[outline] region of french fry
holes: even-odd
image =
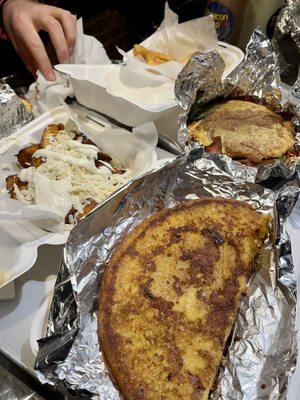
[[[134,45],[133,52],[134,56],[140,56],[144,58],[147,64],[155,66],[155,65],[159,65],[169,61],[173,61],[176,60],[172,57],[166,54],[159,52],[147,49],[147,48],[141,45]]]
[[[154,57],[159,59],[165,62],[172,61],[176,60],[172,57],[163,53],[150,50],[148,50],[149,54]]]
[[[163,60],[153,56],[153,55],[148,54],[146,57],[146,63],[151,66],[155,66],[160,65],[165,63],[166,61]]]
[[[135,44],[133,48],[133,52],[134,56],[140,56],[144,58],[146,58],[147,52],[148,54],[148,49],[141,45]]]
[[[186,65],[187,63],[190,59],[193,54],[188,54],[190,55],[187,55],[179,61],[181,62],[179,63]]]

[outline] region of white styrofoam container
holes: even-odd
[[[218,43],[219,45],[217,49],[216,49],[225,62],[225,67],[222,78],[224,79],[242,62],[244,58],[244,54],[242,50],[235,46],[229,44],[225,42],[219,41]],[[143,41],[141,45],[148,47],[154,37],[158,36],[162,33],[158,32],[155,33]],[[130,50],[128,53],[132,55],[134,50]]]
[[[169,117],[170,119],[179,113],[179,107],[174,99],[160,105],[152,106],[143,104],[131,98],[126,98],[109,93],[106,89],[105,77],[117,66],[111,64],[103,65],[72,65],[63,64],[54,66],[57,71],[69,74],[77,101],[86,107],[97,111],[112,118],[121,123],[128,126],[133,126],[150,121],[159,122],[162,118],[165,122]],[[219,42],[219,51],[221,55],[226,61],[226,67],[223,77],[227,76],[231,72],[237,67],[244,57],[243,52],[239,49],[226,43]],[[166,126],[167,135],[172,132],[174,124],[171,124],[169,130]],[[147,46],[148,38],[142,44]]]
[[[221,41],[219,41],[219,46],[217,50],[223,59],[225,63],[225,69],[223,75],[223,79],[227,77],[243,60],[244,59],[244,55],[243,51],[239,48],[237,47]]]
[[[105,77],[117,66],[109,64],[107,65],[60,65],[54,66],[58,71],[69,74],[76,98],[78,102],[86,107],[97,111],[114,119],[123,124],[131,127],[137,125],[150,121],[156,121],[168,113],[172,114],[173,110],[178,108],[177,103],[174,101],[164,104],[157,110],[152,109],[138,104],[132,100],[117,96],[107,92],[105,85]]]
[[[38,249],[41,245],[49,244],[53,245],[60,244],[64,244],[68,237],[69,232],[65,231],[57,233],[47,231],[38,226],[32,221],[28,219],[0,219],[0,271],[5,276],[0,282],[0,289],[14,280],[21,275],[28,271],[36,261]],[[22,148],[33,142],[39,142],[42,132],[47,125],[61,123],[66,124],[69,119],[69,115],[65,111],[64,107],[60,106],[52,110],[41,115],[14,134],[1,140],[0,153],[0,188],[5,188],[5,177],[12,174],[12,169],[4,171],[1,169],[2,165],[9,165],[13,164],[14,155]],[[142,162],[146,169],[141,173],[143,173],[160,166],[156,164],[158,155],[163,159],[169,158],[170,154],[154,147],[149,150],[142,149],[137,148],[139,141],[130,145],[138,152],[142,155]],[[87,120],[86,124],[92,134],[95,130],[95,123]],[[9,293],[0,293],[0,298],[7,298],[14,295]],[[97,123],[96,130],[99,133],[105,131],[105,127],[100,127]],[[146,158],[149,155],[149,162],[147,165]],[[124,144],[128,142],[124,138]],[[128,162],[130,166],[130,160]]]

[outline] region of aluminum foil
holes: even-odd
[[[245,182],[243,178],[234,178],[225,172],[217,155],[206,157],[201,149],[197,149],[155,172],[146,175],[127,185],[79,223],[71,233],[64,251],[64,258],[55,289],[48,327],[47,337],[39,341],[39,351],[36,363],[39,378],[42,382],[56,385],[63,383],[66,390],[72,390],[80,399],[93,396],[105,400],[119,400],[121,396],[110,380],[107,371],[98,342],[97,331],[97,317],[99,286],[105,266],[113,249],[122,237],[144,219],[165,207],[173,207],[185,200],[207,196],[233,198],[250,204],[262,212],[271,214],[274,218],[273,228],[276,245],[272,239],[266,243],[261,260],[261,268],[249,283],[249,297],[244,300],[234,328],[234,332],[217,381],[216,391],[211,394],[211,398],[241,399],[252,400],[260,398],[271,399],[278,398],[277,393],[285,394],[288,381],[296,363],[296,335],[294,326],[296,301],[295,296],[296,285],[291,256],[290,243],[283,223],[290,214],[299,195],[299,189],[293,181],[276,195],[273,191],[253,183]],[[259,397],[263,391],[264,397]]]
[[[26,108],[20,98],[16,94],[10,87],[9,85],[5,84],[0,86],[0,140],[4,137],[8,136],[13,133],[19,130],[23,126],[29,122],[34,118],[32,113]]]
[[[293,39],[296,43],[300,50],[300,4],[299,0],[286,0],[284,5],[278,17],[277,22],[277,27],[282,34],[290,34]]]
[[[296,82],[299,67],[300,57],[300,5],[299,0],[285,0],[284,4],[278,16],[272,41],[275,48],[278,53],[281,71],[281,76],[284,82],[291,86]]]
[[[278,17],[277,24],[277,29],[275,33],[275,39],[279,40],[278,36],[282,37],[283,36],[291,37],[295,43],[299,54],[300,50],[300,4],[299,0],[287,0],[285,5],[282,9]],[[300,75],[298,72],[298,77],[292,88],[292,94],[298,98],[300,98]],[[299,69],[299,63],[298,66]]]
[[[299,123],[300,109],[290,102],[281,105],[280,70],[277,56],[269,40],[258,27],[251,37],[246,49],[245,59],[236,70],[231,73],[222,84],[221,79],[223,68],[223,64],[219,55],[214,51],[202,53],[197,53],[183,69],[177,79],[175,86],[175,95],[183,110],[179,118],[179,129],[178,140],[180,144],[186,146],[187,151],[200,145],[190,140],[188,124],[204,113],[207,107],[225,98],[250,98],[267,106],[273,110],[290,116],[295,128],[296,138],[296,143],[295,147],[299,149],[300,143],[300,127]],[[232,161],[231,165],[238,174],[244,174],[246,179],[252,182],[274,181],[278,185],[278,180],[290,179],[295,172],[299,157],[288,163],[278,159],[270,165],[261,165],[257,167],[247,167],[236,161]],[[228,157],[220,155],[225,164],[229,163]]]

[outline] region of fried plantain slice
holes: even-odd
[[[88,199],[90,203],[85,206],[82,213],[76,215],[76,210],[73,206],[71,209],[68,213],[65,218],[65,223],[67,224],[71,223],[75,220],[77,222],[86,215],[94,209],[98,204],[95,200],[91,198],[92,199]]]
[[[34,157],[32,159],[31,165],[35,167],[36,168],[37,168],[46,161],[43,160],[43,158],[39,157],[38,158]]]
[[[40,149],[40,144],[35,144],[30,146],[29,146],[19,151],[19,152],[17,155],[17,157],[18,161],[23,168],[27,168],[33,165],[33,161],[36,160],[32,157],[35,152],[39,149]]]
[[[28,183],[24,182],[23,182],[19,179],[18,175],[11,175],[6,178],[6,187],[12,199],[17,199],[16,192],[15,194],[15,189],[14,184],[15,186],[16,184],[20,191],[25,190],[28,188]]]
[[[54,125],[56,124],[49,124],[45,129],[43,133],[40,146],[41,148],[45,148],[49,145],[50,145],[53,140],[58,133],[59,131],[64,130],[64,125],[62,124]]]
[[[108,163],[112,161],[112,158],[107,154],[101,151],[99,151],[97,161],[96,159],[95,163],[97,167],[98,167],[103,164],[99,162],[104,161]],[[75,138],[75,140],[77,140],[81,142],[83,144],[87,144],[92,145],[96,147],[98,147],[94,142],[85,135],[82,133],[78,133]]]
[[[89,201],[90,203],[85,206],[82,213],[77,216],[77,220],[79,220],[93,210],[98,204],[95,200],[91,198]]]
[[[31,103],[26,99],[22,97],[20,97],[20,99],[24,105],[27,109],[28,110],[31,112],[32,112],[33,107]]]
[[[107,165],[107,163],[102,162],[101,159],[97,158],[99,159],[95,160],[95,165],[97,168],[101,168],[103,166],[107,167],[111,172],[113,174],[122,174],[126,171],[125,170],[113,167],[112,165]]]

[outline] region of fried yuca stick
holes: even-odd
[[[134,56],[142,56],[149,65],[159,65],[166,62],[170,61],[174,61],[176,60],[172,57],[163,53],[147,49],[147,48],[141,45],[134,45],[133,52]]]

